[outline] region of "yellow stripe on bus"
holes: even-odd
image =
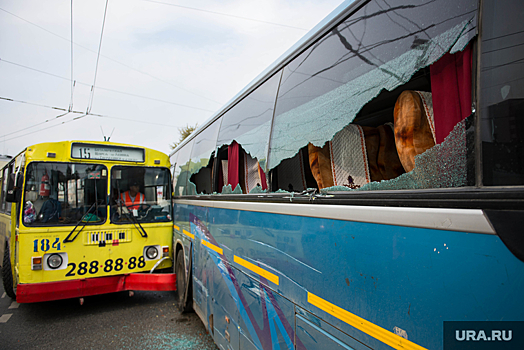
[[[180,229],[177,225],[173,225],[174,228],[178,231],[180,231]]]
[[[213,244],[202,239],[202,244],[212,250],[222,255],[223,255],[223,249]]]
[[[195,238],[195,236],[189,232],[185,230],[182,230],[184,234],[193,239]]]
[[[308,292],[308,302],[324,311],[358,329],[374,338],[396,349],[428,350],[420,346],[383,328],[376,325],[329,302],[313,294]]]
[[[277,285],[279,285],[279,278],[278,276],[255,265],[235,255],[234,258],[234,262],[235,262],[242,266],[263,277]]]

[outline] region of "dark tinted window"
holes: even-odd
[[[522,0],[513,0],[503,1],[487,0],[482,2],[484,6],[481,51],[481,115],[483,163],[483,185],[524,185],[524,145],[522,136],[524,132],[524,8]]]

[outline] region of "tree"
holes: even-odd
[[[190,136],[193,131],[195,131],[198,126],[198,124],[193,125],[195,126],[191,126],[187,125],[184,127],[178,129],[180,134],[179,141],[177,142],[175,142],[170,145],[171,149],[175,149],[179,144],[189,136]]]

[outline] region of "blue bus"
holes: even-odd
[[[445,349],[446,322],[487,321],[524,321],[524,233],[524,34],[524,3],[519,0],[350,0],[341,5],[177,147],[170,156],[173,174],[174,206],[174,246],[179,310],[196,312],[220,349]],[[457,341],[489,341],[497,346],[510,341],[509,333],[473,338],[458,332]]]

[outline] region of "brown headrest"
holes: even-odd
[[[394,123],[395,143],[400,160],[406,172],[412,171],[415,165],[414,157],[424,152],[435,145],[434,137],[432,131],[432,126],[427,117],[431,110],[428,105],[431,101],[429,93],[421,93],[414,91],[404,91],[397,99],[394,110]],[[432,115],[428,116],[432,118]]]

